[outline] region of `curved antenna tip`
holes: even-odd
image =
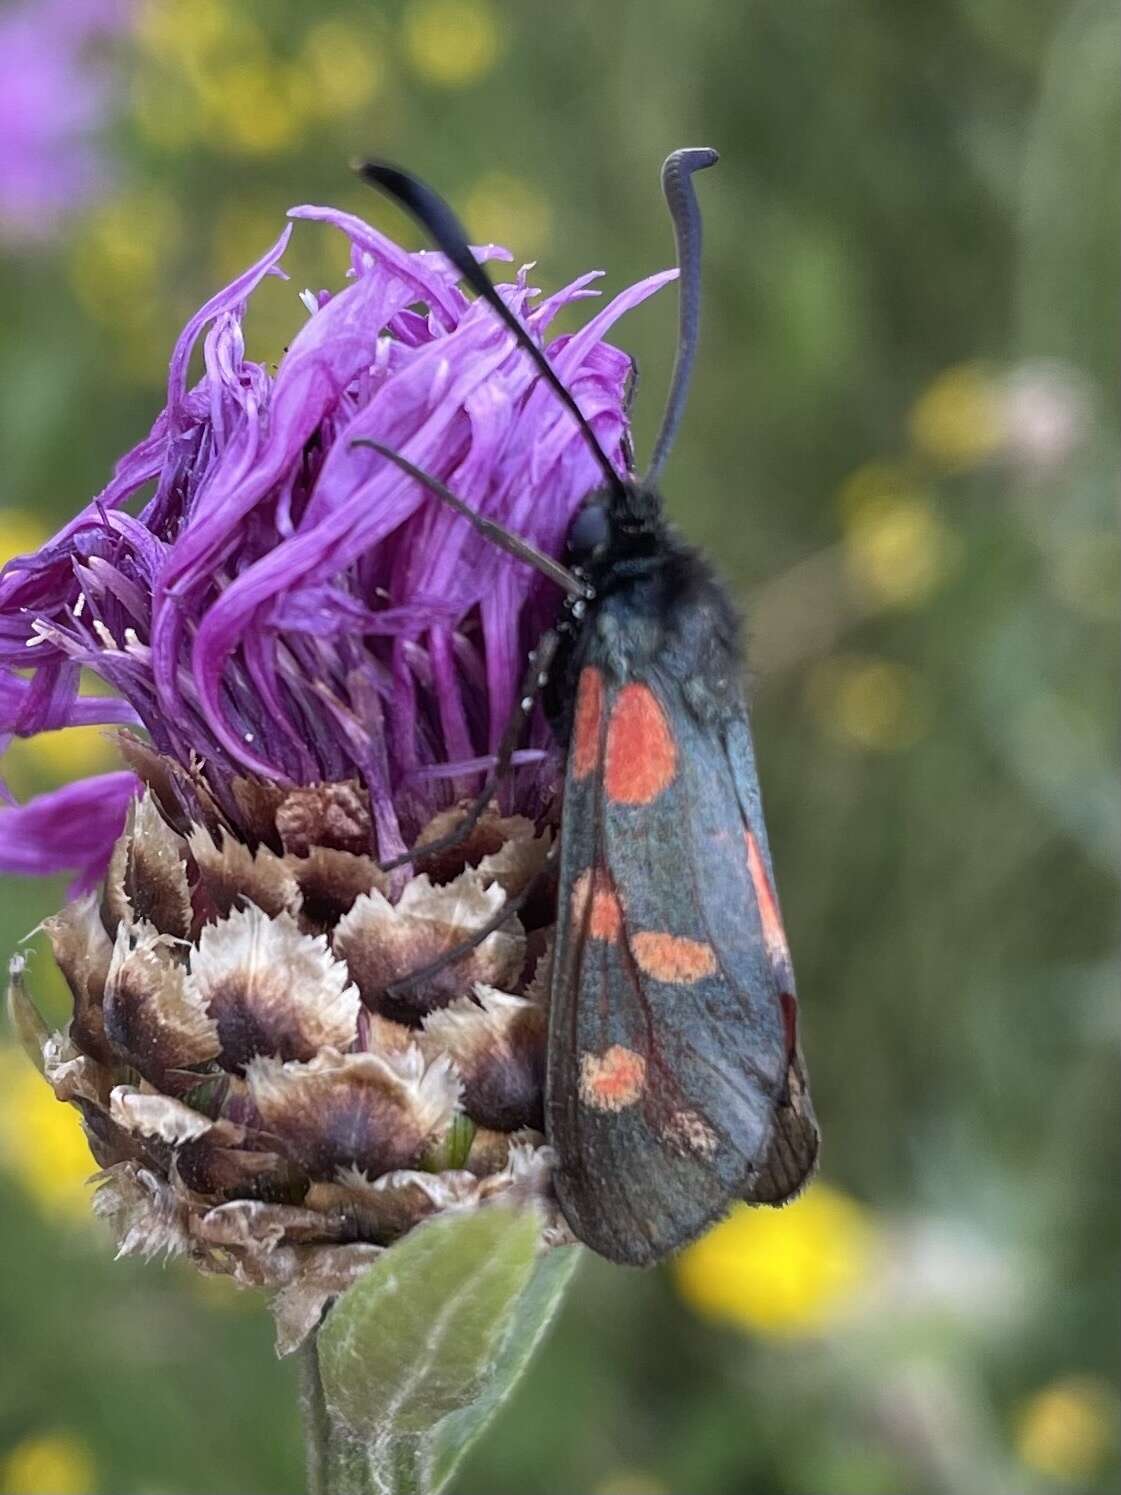
[[[665,464],[684,411],[699,333],[700,311],[700,265],[702,229],[700,212],[691,179],[695,172],[711,166],[719,160],[717,151],[708,147],[678,149],[665,159],[661,176],[663,192],[673,221],[680,270],[679,291],[680,300],[678,344],[667,402],[644,483],[656,484]]]
[[[708,168],[718,163],[720,158],[718,150],[710,147],[692,147],[675,150],[665,159],[662,169],[663,178],[670,172],[682,169],[689,173]]]

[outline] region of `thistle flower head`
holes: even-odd
[[[488,308],[465,297],[441,255],[404,251],[356,217],[306,206],[291,216],[331,224],[351,241],[351,282],[336,292],[305,293],[306,318],[274,372],[247,358],[242,326],[247,303],[263,278],[280,271],[289,229],[261,259],[191,318],[172,354],[167,404],[147,438],[122,459],[110,484],[38,553],[12,560],[0,576],[0,730],[26,735],[79,721],[133,719],[234,825],[253,831],[233,784],[245,776],[278,788],[356,780],[369,798],[376,851],[385,859],[401,851],[429,817],[476,783],[480,760],[493,753],[514,703],[527,649],[555,611],[556,595],[533,570],[493,546],[392,463],[360,443],[373,437],[446,481],[472,506],[556,554],[577,506],[596,484],[598,468],[570,419]],[[554,338],[547,349],[615,463],[625,466],[627,357],[603,339],[616,318],[671,278],[672,271],[625,290],[575,334]],[[523,270],[502,292],[540,340],[561,308],[590,294],[591,273],[542,301]],[[513,794],[519,806],[540,810],[555,778],[555,755],[540,717],[525,747],[533,768],[517,777]],[[110,705],[77,694],[81,667],[99,674],[120,697]],[[189,388],[188,367],[201,339],[203,376]],[[510,259],[492,245],[480,257]]]
[[[16,976],[13,995],[20,1027],[59,1097],[79,1107],[101,1172],[97,1200],[125,1251],[182,1250],[208,1269],[279,1288],[283,1344],[295,1345],[331,1295],[425,1215],[520,1191],[547,1196],[548,1158],[541,1133],[549,924],[547,893],[474,944],[465,945],[543,871],[561,767],[544,718],[534,715],[515,771],[470,837],[408,877],[379,870],[416,841],[441,838],[479,787],[517,697],[527,652],[558,606],[548,581],[495,546],[364,441],[379,441],[445,481],[471,506],[557,555],[576,509],[601,475],[572,421],[487,306],[466,298],[442,255],[406,252],[354,216],[307,206],[291,215],[346,234],[351,249],[349,284],[303,297],[306,318],[274,371],[247,357],[241,322],[256,286],[280,268],[289,233],[190,320],[171,357],[167,406],[100,495],[36,554],[17,558],[0,573],[0,729],[25,735],[81,721],[119,723],[129,769],[0,812],[1,862],[24,871],[77,867],[80,897],[44,926],[75,999],[68,1029],[44,1034]],[[616,297],[578,332],[546,340],[557,312],[590,292],[591,273],[542,301],[523,270],[500,291],[540,342],[620,471],[626,470],[628,357],[603,339],[615,320],[673,276],[656,275]],[[79,694],[83,669],[113,686],[114,698]],[[456,959],[404,989],[394,984],[454,949]],[[187,372],[200,341],[202,374],[192,385]],[[511,258],[492,245],[479,258]]]

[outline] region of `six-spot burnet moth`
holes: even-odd
[[[711,150],[683,150],[664,163],[663,185],[674,221],[680,267],[680,333],[670,394],[649,470],[643,479],[619,478],[572,397],[479,266],[453,213],[431,189],[395,167],[367,162],[359,173],[414,214],[472,287],[499,314],[576,420],[604,472],[605,488],[590,495],[569,529],[567,568],[476,515],[441,483],[388,449],[377,447],[502,546],[561,583],[567,593],[561,619],[535,648],[525,693],[505,736],[494,774],[451,841],[477,819],[509,761],[539,685],[547,715],[566,752],[546,1088],[546,1133],[556,1155],[555,1187],[563,1212],[577,1238],[621,1264],[649,1264],[690,1241],[738,1200],[779,1205],[800,1191],[816,1165],[819,1138],[798,1038],[793,973],[776,894],[742,680],[744,669],[736,611],[707,562],[667,523],[655,486],[683,412],[699,327],[701,224],[690,176],[718,159]]]

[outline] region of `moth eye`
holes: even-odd
[[[588,557],[606,545],[610,537],[610,526],[606,508],[600,503],[590,503],[581,509],[576,516],[569,531],[567,543],[571,557]]]

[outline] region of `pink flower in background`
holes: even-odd
[[[37,242],[49,237],[66,217],[103,187],[108,167],[97,138],[114,104],[105,45],[130,24],[133,10],[130,0],[19,0],[0,9],[0,239],[9,243]]]

